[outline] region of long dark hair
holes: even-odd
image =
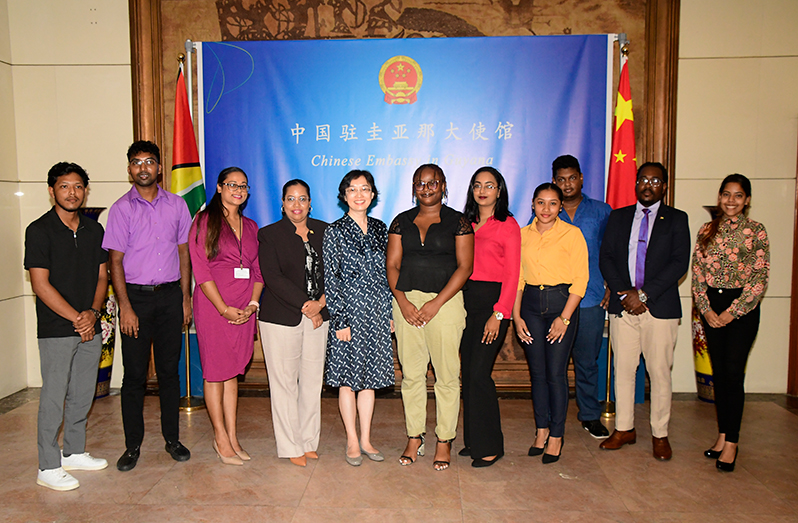
[[[506,221],[507,217],[514,216],[509,210],[509,197],[508,192],[504,178],[498,170],[489,166],[485,166],[476,170],[470,179],[466,202],[464,209],[464,214],[470,223],[479,223],[479,207],[475,200],[473,193],[473,185],[478,174],[484,172],[490,173],[496,181],[499,191],[493,214],[494,218],[502,222]]]
[[[197,214],[196,220],[207,219],[207,229],[205,245],[206,256],[210,260],[214,259],[218,254],[219,250],[219,241],[223,225],[229,226],[225,219],[225,209],[221,200],[221,194],[217,191],[205,208]],[[246,173],[241,169],[235,166],[226,168],[219,173],[217,181],[217,187],[221,187],[229,175],[235,172],[239,172],[245,176],[248,180]],[[246,201],[238,207],[238,212],[241,216],[243,210],[246,205]],[[198,226],[195,241],[198,241],[199,235],[199,228]]]
[[[721,222],[722,222],[724,215],[720,208],[716,207],[712,213],[714,217],[699,238],[699,246],[702,253],[706,254],[706,250],[710,243],[716,236]],[[751,197],[751,182],[747,177],[741,174],[735,173],[725,177],[721,184],[718,195],[721,195],[725,189],[727,184],[732,183],[738,183],[747,197]],[[744,205],[743,214],[747,215],[749,205]]]

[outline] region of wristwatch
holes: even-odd
[[[641,290],[643,289],[638,289],[638,293],[639,299],[641,303],[646,303],[648,298],[648,297],[644,291]]]
[[[570,319],[567,319],[561,315],[559,316],[565,326],[569,326],[571,322]]]
[[[99,320],[101,316],[101,314],[99,310],[92,308],[90,310],[94,315],[96,320]]]
[[[504,318],[504,314],[498,311],[494,311],[493,314],[496,318],[497,320],[502,321]]]

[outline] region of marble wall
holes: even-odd
[[[73,161],[84,167],[91,176],[86,206],[108,207],[130,187],[127,178],[125,152],[133,137],[128,3],[124,0],[108,0],[104,2],[44,0],[2,0],[1,10],[7,21],[7,29],[0,27],[0,32],[8,43],[0,66],[0,80],[4,85],[0,106],[4,112],[8,93],[11,119],[0,118],[0,147],[12,149],[3,158],[2,175],[16,182],[13,190],[6,190],[4,182],[0,183],[0,212],[6,213],[7,193],[21,192],[16,201],[13,236],[5,245],[14,252],[2,259],[6,273],[13,274],[14,290],[0,287],[0,301],[12,294],[14,299],[0,302],[0,321],[8,323],[8,330],[1,327],[6,339],[1,351],[7,351],[7,361],[22,361],[13,371],[14,380],[7,393],[29,386],[41,386],[36,329],[35,303],[27,271],[21,268],[25,226],[49,209],[52,203],[47,194],[46,175],[50,167],[58,161]],[[121,384],[121,372],[116,372],[111,386]],[[1,387],[13,381],[0,378]],[[14,173],[6,173],[6,166],[14,166]],[[5,364],[1,372],[11,372]]]
[[[676,159],[676,205],[689,213],[691,232],[695,235],[708,216],[701,206],[716,204],[720,181],[728,174],[738,172],[752,179],[751,218],[766,225],[771,243],[771,263],[770,284],[763,301],[761,326],[749,361],[746,382],[747,390],[758,392],[785,392],[787,380],[794,210],[796,198],[796,158],[798,154],[798,64],[798,4],[792,0],[681,0],[681,9]],[[684,322],[680,330],[674,369],[674,390],[694,391],[689,323]],[[680,288],[684,308],[691,307],[689,278]]]

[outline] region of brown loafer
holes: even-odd
[[[600,448],[606,450],[616,450],[627,444],[631,445],[636,443],[636,434],[635,429],[627,431],[614,430],[610,436],[600,444]]]
[[[653,448],[653,456],[657,459],[662,461],[666,461],[672,459],[672,451],[667,437],[659,438],[652,436]]]

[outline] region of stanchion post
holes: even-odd
[[[190,413],[195,410],[200,410],[205,408],[204,398],[200,397],[195,397],[191,395],[191,384],[190,361],[190,341],[189,328],[187,325],[184,332],[185,338],[185,351],[186,373],[186,395],[180,399],[180,409]]]

